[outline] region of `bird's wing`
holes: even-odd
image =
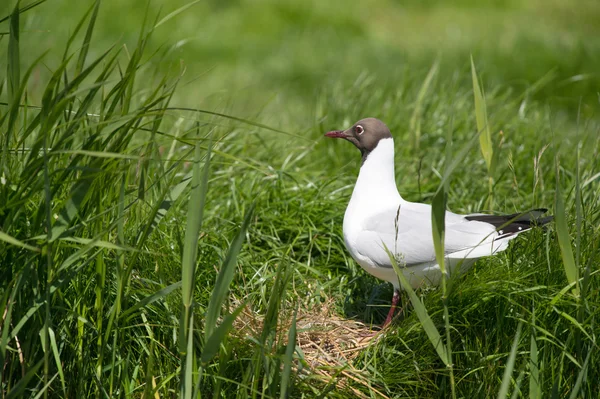
[[[435,261],[435,253],[432,235],[431,214],[431,205],[403,202],[399,208],[390,208],[382,211],[366,219],[361,230],[356,237],[355,248],[362,255],[370,259],[378,265],[384,267],[391,267],[391,263],[384,248],[384,244],[407,267],[429,262]],[[453,254],[465,258],[485,256],[495,252],[492,247],[488,248],[483,247],[493,246],[493,240],[497,235],[494,226],[488,223],[477,221],[469,221],[462,216],[446,211],[445,222],[445,253],[447,257],[454,258]]]

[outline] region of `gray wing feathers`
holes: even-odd
[[[384,249],[384,244],[393,253],[408,267],[436,260],[432,235],[431,214],[431,209],[430,205],[402,202],[400,209],[388,209],[368,218],[357,238],[356,247],[358,251],[381,267],[392,267],[389,258]],[[475,254],[484,253],[491,254],[495,248],[483,248],[473,251],[475,247],[492,246],[493,238],[497,235],[494,226],[484,222],[467,220],[463,216],[446,211],[445,253],[449,258],[454,253],[458,254],[462,252],[461,257],[477,257],[486,255],[470,256]]]

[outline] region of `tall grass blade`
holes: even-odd
[[[208,177],[210,165],[210,145],[207,152],[203,172],[200,171],[201,149],[197,144],[195,151],[192,184],[188,209],[188,214],[182,260],[182,298],[183,304],[180,322],[180,351],[182,356],[181,373],[181,397],[192,397],[192,368],[193,312],[193,291],[195,284],[195,274],[199,233],[202,222],[203,211],[207,189]]]
[[[7,69],[8,89],[9,103],[18,103],[19,99],[14,97],[17,92],[20,85],[20,52],[19,48],[20,36],[20,17],[19,2],[18,0],[10,16],[9,31],[8,53],[7,58],[8,60]]]
[[[51,378],[45,386],[41,388],[39,392],[32,398],[34,399],[38,399],[44,395],[47,391],[47,390],[58,375],[58,373]]]
[[[567,279],[570,284],[574,284],[573,294],[578,297],[580,292],[579,287],[578,276],[579,272],[575,260],[571,244],[571,242],[561,190],[560,185],[558,167],[557,165],[557,176],[555,196],[555,222],[559,246]]]
[[[55,361],[58,372],[60,377],[63,390],[63,393],[66,393],[66,385],[65,378],[58,348],[54,331],[51,327],[48,330],[50,340],[50,344]]]
[[[579,392],[588,370],[589,362],[591,355],[593,351],[590,348],[587,355],[583,365],[579,373],[575,384],[568,399],[575,399],[579,397]]]
[[[98,14],[100,4],[100,0],[96,0],[94,4],[93,9],[88,26],[85,37],[84,37],[79,56],[77,62],[75,72],[76,76],[80,74],[84,67],[86,58],[89,51],[90,44],[95,24]]]
[[[62,60],[64,62],[69,60],[71,56],[71,46],[74,40],[77,38],[80,31],[84,24],[87,19],[88,15],[93,11],[94,5],[92,5],[89,9],[79,21],[75,27],[72,31],[67,41],[66,42]],[[68,83],[68,74],[66,73],[62,76],[64,76],[65,85],[69,84]]]
[[[448,306],[447,279],[450,274],[446,272],[445,255],[445,220],[447,197],[447,188],[451,172],[452,156],[452,125],[447,133],[446,159],[445,164],[444,177],[433,198],[431,210],[432,232],[432,236],[436,258],[442,275],[441,278],[442,300],[444,311],[444,317],[446,337],[446,355],[449,362],[445,364],[449,370],[450,376],[451,393],[452,398],[456,398],[454,374],[452,359],[452,354],[450,328],[450,322]]]
[[[35,377],[36,377],[39,370],[44,364],[44,359],[40,359],[34,366],[30,367],[25,375],[14,385],[10,391],[6,394],[5,399],[11,399],[22,398],[29,382]],[[48,390],[44,390],[44,394],[46,394]],[[46,386],[49,384],[46,382]]]
[[[9,109],[12,108],[11,116],[15,114],[19,105],[21,94],[19,89],[20,85],[20,56],[19,43],[20,39],[19,26],[19,2],[18,0],[10,16],[9,29],[9,37],[7,59],[7,71],[8,101]],[[0,141],[2,144],[2,158],[0,164],[0,175],[2,176],[9,171],[7,170],[8,154],[8,150],[11,145],[11,141],[15,124],[13,118],[9,124],[7,131],[2,135],[4,139]]]
[[[193,323],[194,318],[193,311],[189,317],[187,330],[185,331],[186,345],[183,358],[183,363],[181,367],[181,386],[180,399],[192,399],[193,387],[194,355],[193,347],[194,335],[194,327]]]
[[[44,322],[41,332],[44,367],[43,378],[44,384],[47,385],[50,377],[49,366],[50,368],[49,330],[52,323],[51,314],[51,300],[52,294],[50,291],[53,275],[54,247],[51,241],[52,237],[50,233],[50,236],[46,243],[45,276],[45,309]],[[42,137],[43,168],[44,184],[45,222],[47,231],[51,232],[52,226],[52,200],[53,198],[51,190],[49,161],[48,150],[48,142],[49,130],[42,130]],[[47,390],[43,397],[47,399]]]
[[[110,334],[113,334],[112,364],[115,364],[115,360],[119,349],[117,343],[119,331],[113,331],[113,323],[115,319],[120,317],[124,290],[127,283],[125,273],[125,253],[121,250],[117,250],[116,278],[117,282],[116,293],[113,306],[109,315],[105,336],[105,342],[108,342]],[[124,229],[124,224],[125,190],[128,180],[128,173],[123,173],[119,191],[117,217],[117,240],[120,246],[125,246],[126,241]],[[109,378],[109,390],[112,395],[114,383],[115,377],[115,369],[114,366],[111,370]]]
[[[19,9],[19,14],[23,14],[27,11],[34,8],[39,5],[45,2],[47,0],[36,0],[26,5]],[[12,13],[4,17],[0,18],[0,23],[2,23],[10,19],[12,14]]]
[[[0,345],[0,360],[4,365],[8,345],[10,341],[9,336],[9,332],[13,314],[13,309],[20,284],[23,279],[23,273],[17,279],[11,291],[9,289],[12,282],[6,285],[5,291],[2,300],[2,319],[0,325],[2,327]],[[4,374],[0,374],[0,378],[2,378]]]
[[[500,389],[497,396],[498,399],[505,399],[507,396],[511,381],[519,343],[522,327],[522,321],[518,325],[515,337],[514,338],[509,357],[507,362],[502,380]]]
[[[288,386],[290,382],[291,373],[292,369],[293,357],[296,345],[296,331],[297,327],[296,323],[297,317],[297,310],[295,310],[288,335],[288,341],[284,358],[283,365],[283,371],[281,375],[280,392],[280,399],[284,399],[288,398]]]
[[[580,146],[578,143],[576,152],[576,156],[575,191],[575,198],[576,220],[576,233],[575,246],[576,250],[575,259],[575,264],[579,267],[580,263],[581,249],[581,239],[582,217],[581,191],[580,160]]]
[[[195,152],[194,165],[191,192],[188,208],[188,214],[186,231],[182,262],[182,293],[184,306],[187,308],[191,307],[193,299],[194,273],[196,266],[196,258],[199,233],[202,221],[204,203],[207,190],[208,174],[210,166],[210,148],[206,155],[203,174],[200,170],[201,148],[197,146]]]
[[[485,98],[479,84],[477,74],[472,56],[471,58],[472,83],[473,87],[476,122],[479,137],[479,141],[481,152],[485,161],[488,173],[488,197],[487,206],[490,211],[493,207],[493,179],[495,166],[494,162],[495,158],[490,128],[488,122]]]
[[[262,331],[258,343],[258,347],[254,354],[252,367],[254,372],[253,377],[253,398],[257,397],[259,390],[259,384],[262,380],[262,396],[274,397],[278,396],[276,390],[280,380],[279,375],[281,368],[281,357],[274,357],[269,356],[269,351],[275,349],[277,330],[281,306],[285,298],[285,293],[293,270],[287,261],[282,261],[278,265],[273,286],[269,296],[266,313],[263,322]]]
[[[175,290],[182,286],[181,280],[168,286],[146,297],[135,304],[122,313],[121,312],[120,319],[126,319],[130,315],[134,313],[140,309],[149,305],[156,301],[161,299],[165,297]]]
[[[515,387],[511,396],[511,399],[516,399],[520,397],[518,396],[523,396],[520,388],[525,374],[525,372],[524,368],[522,368],[519,374],[515,383]]]
[[[133,252],[139,252],[139,250],[133,247],[121,246],[107,241],[99,240],[96,238],[91,239],[87,238],[76,237],[67,237],[59,238],[58,241],[86,245],[91,245],[95,247],[108,249],[115,250]],[[47,235],[39,235],[31,239],[45,239]]]
[[[155,347],[155,340],[150,337],[150,346],[148,352],[148,357],[146,365],[145,386],[144,391],[142,397],[144,399],[149,399],[153,397],[154,390],[152,384],[153,379],[154,381],[154,374],[153,367],[154,369]]]
[[[492,173],[492,164],[493,150],[491,132],[488,123],[485,99],[481,89],[473,59],[471,56],[472,85],[473,85],[474,100],[475,110],[477,129],[479,133],[479,141],[482,154],[489,172]]]
[[[8,161],[7,157],[9,148],[12,145],[11,140],[12,134],[18,124],[19,116],[19,112],[21,107],[20,100],[22,98],[27,87],[27,83],[30,76],[41,61],[45,54],[36,59],[26,71],[22,83],[19,87],[18,92],[13,95],[15,100],[11,104],[6,102],[6,105],[10,105],[8,113],[0,117],[0,126],[2,126],[5,118],[8,116],[8,125],[6,129],[6,145],[2,151],[2,161],[3,165],[0,166],[0,170],[4,170],[4,167]]]
[[[171,176],[165,183],[165,188],[156,199],[157,200],[151,212],[151,216],[139,233],[136,241],[136,245],[141,248],[152,232],[156,229],[160,222],[167,214],[169,210],[177,198],[183,193],[185,189],[192,181],[193,173],[193,169],[177,184],[171,188],[172,184],[176,181],[175,174],[171,174]],[[186,156],[195,151],[193,147],[190,152],[185,154]],[[175,171],[175,167],[171,169]]]
[[[145,235],[149,235],[153,229],[157,227],[167,214],[169,210],[182,193],[184,192],[186,187],[191,183],[192,179],[192,173],[188,173],[187,175],[182,178],[182,180],[171,189],[169,191],[165,196],[158,207],[154,217],[151,224],[147,228],[148,232]]]
[[[167,111],[175,110],[195,112],[196,113],[209,115],[216,116],[242,123],[252,126],[275,132],[280,133],[303,140],[307,140],[306,136],[291,133],[269,126],[265,124],[227,114],[212,111],[204,109],[200,109],[184,107],[168,107],[164,109]]]
[[[193,280],[196,264],[197,242],[202,221],[203,214],[207,189],[211,155],[210,152],[210,145],[205,157],[204,167],[202,174],[200,171],[201,147],[197,146],[195,152],[195,158],[190,199],[188,209],[188,215],[186,232],[182,263],[183,265],[182,284],[182,290],[185,306],[191,306],[193,292]]]
[[[246,306],[246,301],[239,306],[230,314],[226,315],[220,325],[213,329],[211,336],[207,340],[204,346],[201,356],[201,362],[204,364],[208,363],[219,351],[221,344],[231,329],[236,318]]]
[[[414,148],[418,149],[419,147],[421,131],[421,125],[422,111],[425,97],[434,78],[437,73],[439,66],[439,60],[438,58],[431,67],[417,95],[417,99],[415,105],[409,124],[410,131],[413,135],[414,144]]]
[[[79,210],[83,203],[92,185],[92,178],[87,178],[84,176],[80,181],[76,183],[67,202],[59,214],[59,218],[52,228],[49,241],[52,242],[57,240],[67,229],[72,223],[77,215]]]
[[[154,25],[154,29],[155,29],[164,23],[188,9],[201,1],[202,0],[196,0],[186,4],[172,12],[167,15]]]
[[[553,310],[564,318],[568,321],[575,327],[576,327],[578,331],[584,334],[589,341],[594,342],[594,339],[586,329],[585,327],[586,325],[579,322],[576,318],[565,312],[553,306]]]
[[[400,268],[395,258],[384,243],[383,244],[385,249],[399,280],[401,286],[408,294],[413,305],[416,314],[425,332],[436,351],[439,357],[446,366],[450,364],[447,351],[440,334],[428,313],[424,305],[418,297]]]
[[[539,368],[538,357],[538,349],[535,334],[535,329],[532,328],[531,337],[530,349],[529,372],[529,395],[530,399],[541,399],[541,389]]]
[[[27,244],[1,231],[0,232],[0,241],[4,241],[6,243],[19,247],[29,250],[29,251],[40,252],[40,249],[36,247]]]
[[[39,301],[31,305],[27,312],[19,321],[13,328],[10,332],[10,338],[12,339],[18,334],[21,329],[25,324],[38,310],[44,303],[40,299]],[[11,315],[11,309],[10,306],[7,315],[9,318]],[[9,329],[5,329],[7,330],[7,337]]]
[[[445,228],[445,219],[447,196],[444,188],[442,184],[438,189],[432,200],[431,214],[432,226],[432,231],[436,260],[440,267],[442,274],[446,275],[444,246]]]
[[[239,253],[252,217],[253,215],[254,205],[251,205],[246,214],[243,222],[237,235],[229,248],[228,252],[220,270],[208,304],[205,320],[205,339],[208,343],[209,338],[213,335],[223,305],[226,299],[230,284],[234,276],[237,257]]]
[[[462,163],[470,150],[476,145],[477,141],[478,135],[473,135],[460,149],[455,156],[451,156],[452,152],[450,145],[446,147],[446,157],[451,160],[444,165],[444,173],[440,182],[440,186],[443,185],[447,185],[453,172],[458,168],[462,166]],[[452,129],[448,130],[447,139],[449,143],[451,141],[451,137]]]

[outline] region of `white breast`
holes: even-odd
[[[371,259],[365,257],[358,253],[355,248],[356,236],[362,231],[366,221],[372,216],[387,208],[399,206],[403,200],[398,192],[395,180],[394,163],[394,144],[392,138],[380,140],[376,148],[368,155],[366,160],[361,167],[357,181],[353,191],[352,196],[345,213],[343,225],[343,233],[346,246],[354,259],[372,275],[373,271],[368,269],[375,267]]]

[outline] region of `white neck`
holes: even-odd
[[[361,167],[349,206],[367,207],[371,209],[376,208],[378,204],[387,204],[402,200],[396,186],[394,164],[394,143],[392,138],[387,138],[379,141],[374,150],[369,154]]]

